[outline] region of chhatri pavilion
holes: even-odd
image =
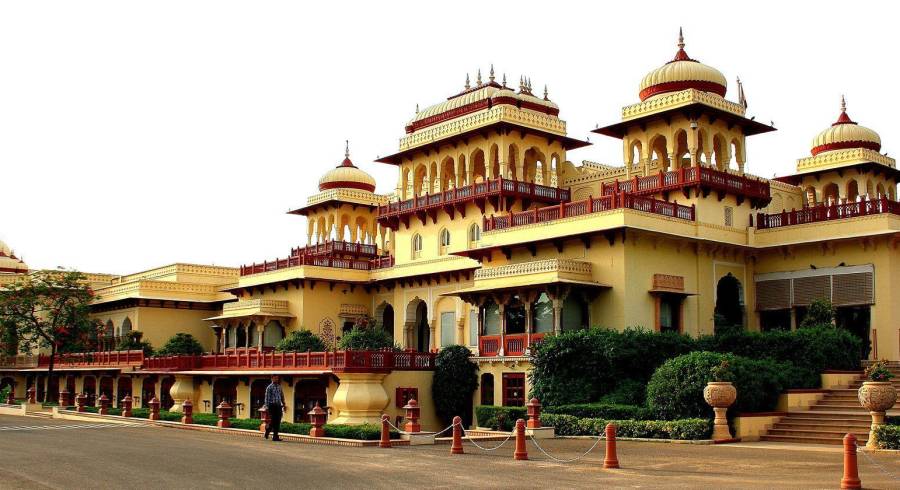
[[[896,194],[898,175],[895,160],[883,154],[879,134],[852,119],[843,100],[793,168],[773,180],[753,176],[747,138],[776,129],[746,115],[747,105],[739,80],[732,101],[722,72],[689,56],[680,37],[674,57],[639,80],[637,101],[622,108],[620,121],[592,131],[622,141],[623,159],[620,165],[570,161],[566,153],[591,144],[567,135],[566,123],[545,89],[536,92],[528,76],[513,83],[491,70],[467,80],[461,91],[412,115],[396,150],[376,163],[396,167],[397,182],[389,194],[376,193],[376,180],[349,153],[319,179],[319,191],[291,213],[306,218],[306,240],[283,257],[234,268],[177,264],[124,276],[92,274],[87,277],[98,294],[92,311],[107,336],[97,350],[110,350],[118,337],[137,330],[157,348],[178,331],[199,338],[207,354],[186,359],[87,357],[61,363],[60,374],[70,390],[119,399],[131,393],[142,406],[155,396],[176,410],[185,399],[207,413],[225,399],[237,406],[237,417],[256,416],[269,373],[281,372],[292,420],[301,420],[315,403],[328,407],[329,422],[377,421],[382,412],[398,417],[409,398],[420,399],[425,427],[438,425],[429,397],[435,351],[455,343],[469,347],[479,368],[480,387],[471,404],[524,405],[528,391],[529,349],[548,335],[595,326],[619,329],[634,327],[699,336],[727,326],[757,331],[797,328],[811,303],[824,298],[837,307],[836,323],[864,340],[871,358],[900,359],[900,277],[900,206]],[[340,352],[279,354],[273,348],[289,332],[307,328],[331,346],[360,319],[371,319],[403,349],[396,353]],[[46,372],[45,357],[20,357],[0,368],[2,383],[15,385],[19,396]],[[0,245],[0,286],[29,269],[4,245]]]

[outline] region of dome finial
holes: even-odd
[[[477,70],[476,86],[480,86],[483,84],[482,81],[482,77],[481,72],[479,67]]]
[[[832,125],[845,124],[856,124],[850,117],[847,113],[845,96],[842,93],[841,98],[841,112],[837,121]]]
[[[470,80],[468,72],[466,75],[466,79],[464,89],[466,90],[470,89]]]
[[[679,27],[678,45],[677,43],[677,45],[679,49],[683,49],[685,46],[684,40],[682,27]]]
[[[545,84],[544,89],[543,96],[544,100],[549,100],[548,97],[548,89],[547,84]]]
[[[349,140],[345,140],[345,158],[349,159]]]
[[[845,97],[842,93],[841,98],[841,111],[842,113],[846,113],[846,102]]]
[[[502,79],[502,87],[506,88],[507,86],[506,74],[504,73],[503,72]]]
[[[492,84],[495,80],[495,76],[494,67],[492,63],[491,62],[489,76],[489,80]]]

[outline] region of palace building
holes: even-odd
[[[140,396],[143,405],[155,396],[177,410],[180,402],[190,398],[199,411],[212,411],[224,398],[239,406],[238,417],[256,416],[269,373],[282,372],[292,418],[300,421],[315,403],[329,408],[329,422],[376,422],[381,413],[400,415],[408,398],[420,399],[425,427],[438,427],[429,395],[435,351],[453,344],[469,346],[479,367],[480,387],[471,404],[524,405],[528,391],[529,349],[547,335],[594,326],[618,329],[634,327],[699,336],[724,328],[763,330],[797,328],[811,302],[825,298],[837,308],[837,325],[851,330],[869,345],[869,358],[900,359],[900,284],[900,206],[896,194],[898,175],[895,161],[882,153],[879,134],[852,119],[842,99],[835,121],[824,121],[806,156],[774,180],[753,176],[747,149],[750,137],[776,129],[746,116],[747,104],[739,80],[733,102],[723,73],[689,56],[680,35],[675,56],[639,80],[636,101],[622,108],[620,121],[592,131],[622,141],[623,164],[572,163],[566,153],[591,144],[569,136],[559,106],[523,76],[514,86],[491,70],[453,95],[410,116],[397,151],[376,161],[397,168],[397,181],[390,194],[377,194],[375,180],[345,152],[343,160],[320,177],[319,191],[291,213],[307,219],[306,241],[282,257],[233,268],[178,264],[126,276],[89,275],[98,296],[92,313],[105,327],[108,351],[117,337],[136,329],[157,348],[176,332],[192,333],[209,353],[189,358],[116,358],[100,355],[63,361],[61,371],[72,391]],[[309,329],[331,346],[360,319],[370,319],[391,334],[402,352],[275,353],[274,345],[292,330]],[[20,358],[0,370],[1,377],[22,391],[46,370],[44,359]],[[5,246],[0,246],[0,274],[10,277],[28,270]]]

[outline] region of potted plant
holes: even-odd
[[[710,371],[712,381],[709,381],[703,391],[705,401],[714,409],[715,417],[713,431],[713,440],[725,440],[733,438],[729,429],[726,415],[728,408],[735,402],[737,394],[736,389],[732,384],[733,374],[727,360],[722,360],[721,363],[713,367]]]
[[[884,423],[885,412],[897,402],[897,392],[890,380],[895,376],[888,368],[886,361],[880,360],[872,363],[865,370],[865,380],[858,391],[858,398],[862,406],[871,412],[872,422],[869,438],[867,443],[867,447],[877,447],[877,442],[875,432],[876,427]]]

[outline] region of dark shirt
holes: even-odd
[[[283,392],[279,384],[270,383],[267,387],[265,393],[265,405],[274,405],[285,406],[285,404]]]

